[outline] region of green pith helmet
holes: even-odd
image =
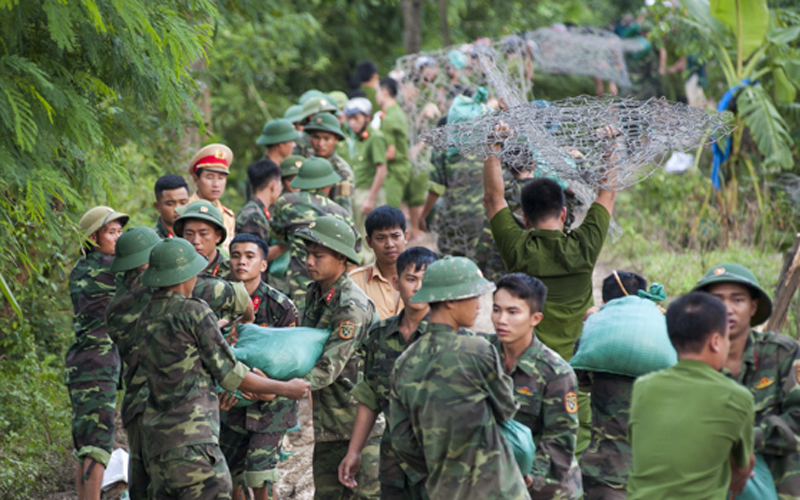
[[[183,237],[184,224],[191,219],[203,220],[216,226],[222,233],[222,237],[221,242],[226,240],[227,236],[227,231],[224,224],[222,215],[218,208],[213,204],[206,200],[199,200],[178,209],[179,216],[173,224],[174,233],[179,237]]]
[[[349,99],[345,93],[341,91],[333,91],[328,93],[328,96],[332,98],[336,104],[336,105],[341,111],[347,103]]]
[[[196,276],[206,268],[208,261],[194,249],[191,243],[181,238],[171,238],[162,241],[155,245],[149,255],[149,266],[142,276],[141,281],[144,285],[152,287],[168,287],[182,283]]]
[[[300,155],[291,155],[283,160],[280,165],[281,173],[281,177],[283,178],[296,175],[299,171],[299,170],[306,158]]]
[[[296,231],[297,236],[306,241],[316,243],[322,246],[338,253],[344,256],[350,261],[357,265],[361,263],[358,255],[355,250],[356,241],[356,237],[352,229],[344,220],[331,216],[323,216],[310,223],[307,228]]]
[[[302,105],[298,104],[289,107],[285,112],[283,118],[293,124],[300,122],[302,118]]]
[[[312,131],[320,131],[330,133],[336,136],[341,140],[344,140],[344,135],[341,130],[339,120],[332,113],[320,113],[311,117],[310,121],[306,125],[303,130],[310,134]]]
[[[124,228],[130,218],[127,214],[118,212],[111,208],[106,206],[97,206],[87,211],[80,220],[79,225],[82,234],[87,238],[95,233],[108,223],[115,221],[119,221]]]
[[[330,96],[325,95],[309,99],[303,104],[302,109],[301,117],[300,121],[304,121],[317,114],[326,112],[331,113],[335,113],[339,111],[335,101]]]
[[[292,123],[288,120],[280,118],[272,120],[266,123],[263,128],[261,136],[257,139],[256,144],[266,146],[270,146],[282,143],[294,141],[299,137]]]
[[[456,300],[477,297],[495,289],[494,284],[483,277],[482,273],[474,262],[464,257],[455,257],[447,256],[429,265],[425,271],[421,287],[410,300],[414,303],[431,303],[449,300]]]
[[[313,98],[317,98],[321,97],[325,95],[324,93],[316,89],[312,89],[304,92],[300,97],[298,101],[299,104],[302,105],[309,100]]]
[[[150,252],[155,245],[159,243],[161,239],[155,231],[148,227],[136,227],[128,230],[120,236],[116,243],[115,252],[115,257],[110,268],[111,272],[119,272],[131,270],[148,263]]]
[[[750,322],[751,326],[759,325],[768,319],[772,311],[772,301],[765,291],[761,288],[754,274],[747,268],[739,264],[723,263],[710,269],[702,279],[698,281],[693,291],[707,291],[710,286],[717,283],[735,283],[743,285],[756,292],[758,299],[758,307]]]
[[[291,187],[302,190],[319,189],[334,185],[341,180],[341,176],[335,172],[330,162],[324,158],[312,157],[304,161],[299,170],[296,177],[290,183]]]

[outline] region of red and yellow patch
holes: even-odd
[[[755,389],[762,389],[767,387],[773,384],[775,380],[774,379],[774,378],[763,377],[755,387]]]
[[[349,320],[345,320],[339,324],[338,335],[341,339],[345,340],[349,340],[354,337],[355,329],[355,323]]]
[[[296,321],[292,321],[288,326],[290,328],[296,327],[297,325],[296,326]]]
[[[533,396],[534,393],[532,392],[530,388],[526,386],[521,386],[523,387],[519,387],[515,388],[516,392],[523,395],[528,396]]]
[[[331,288],[329,292],[327,294],[325,298],[326,303],[328,303],[329,304],[335,292],[335,288]]]
[[[574,414],[578,412],[578,401],[577,394],[571,390],[570,392],[566,393],[564,397],[564,401],[565,409],[569,414]]]

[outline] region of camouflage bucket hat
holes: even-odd
[[[308,133],[315,131],[327,132],[337,136],[339,140],[343,140],[345,137],[340,127],[339,120],[332,113],[320,113],[313,116],[305,127],[304,130]]]
[[[326,112],[331,113],[337,113],[339,110],[334,100],[329,96],[323,94],[322,96],[309,99],[302,105],[302,109],[300,121],[308,120],[312,116],[317,114]]]
[[[123,228],[127,223],[129,219],[128,214],[117,212],[112,208],[105,206],[98,206],[91,209],[84,214],[80,220],[79,225],[82,234],[87,238],[95,233],[108,223],[118,220]]]
[[[278,144],[297,140],[298,135],[292,123],[288,120],[280,118],[269,121],[264,126],[261,134],[255,144],[266,146],[270,146]]]
[[[148,227],[136,227],[128,230],[120,236],[116,243],[115,250],[115,257],[110,268],[111,272],[120,272],[134,269],[147,263],[149,259],[150,252],[155,245],[159,243],[161,239],[155,231]]]
[[[312,89],[304,92],[300,97],[298,101],[299,104],[302,105],[309,100],[313,98],[317,98],[322,97],[326,94],[316,89]]]
[[[448,300],[456,300],[477,297],[495,289],[494,284],[483,277],[482,273],[475,263],[465,257],[452,257],[448,256],[429,265],[424,273],[421,287],[410,300],[414,303],[430,303]]]
[[[300,155],[293,155],[286,158],[282,161],[280,165],[281,173],[282,178],[290,176],[297,175],[299,170],[306,158]]]
[[[319,189],[334,185],[341,180],[341,176],[335,172],[330,162],[323,158],[313,157],[304,161],[298,172],[296,177],[290,183],[291,187],[302,190],[315,189]]]
[[[296,231],[297,236],[306,241],[316,243],[322,246],[338,253],[344,256],[350,261],[357,265],[360,264],[360,259],[355,250],[356,240],[356,236],[350,226],[343,220],[330,216],[323,216],[310,223],[307,228]]]
[[[297,104],[289,107],[285,112],[283,118],[293,124],[300,122],[302,118],[302,105]]]
[[[739,264],[723,263],[710,269],[702,279],[698,281],[696,285],[692,291],[707,291],[710,286],[717,283],[735,283],[743,285],[754,291],[758,297],[758,306],[756,311],[751,320],[751,326],[759,325],[768,319],[772,311],[772,301],[765,291],[761,288],[755,275],[747,268]]]
[[[142,276],[141,281],[144,285],[154,287],[168,287],[182,283],[196,276],[206,268],[208,261],[194,249],[190,242],[181,238],[172,238],[160,242],[153,247],[149,257],[149,266]]]
[[[227,230],[224,224],[222,214],[216,206],[206,200],[199,200],[177,209],[179,216],[173,224],[174,233],[179,237],[183,238],[183,232],[186,221],[193,219],[206,221],[216,226],[222,233],[222,242],[227,238]]]

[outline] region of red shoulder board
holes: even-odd
[[[368,139],[369,135],[370,135],[368,130],[364,130],[361,135],[362,139],[364,140]]]
[[[335,287],[334,289],[333,286],[327,294],[325,299],[327,304],[329,304],[335,292]]]
[[[270,220],[271,220],[271,215],[268,209],[269,208],[264,208],[264,213],[267,219]]]
[[[257,296],[252,297],[252,301],[254,312],[257,311],[262,301],[261,297]]]

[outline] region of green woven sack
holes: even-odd
[[[500,424],[501,433],[509,443],[513,451],[515,459],[522,474],[525,475],[531,474],[534,462],[536,448],[530,428],[514,420],[510,420]]]
[[[735,500],[778,500],[778,496],[772,475],[769,468],[761,454],[755,454],[756,462],[753,471],[754,476],[747,481],[744,491],[739,495],[735,497]]]
[[[273,261],[269,263],[268,270],[269,274],[278,278],[283,278],[286,274],[290,260],[291,252],[287,250],[277,258]],[[271,237],[270,245],[278,244],[278,241]]]
[[[585,323],[577,352],[570,362],[573,369],[602,372],[635,377],[672,366],[677,363],[677,355],[668,337],[664,315],[652,301],[635,296],[629,296],[613,300],[604,305],[599,312],[590,316]]]

